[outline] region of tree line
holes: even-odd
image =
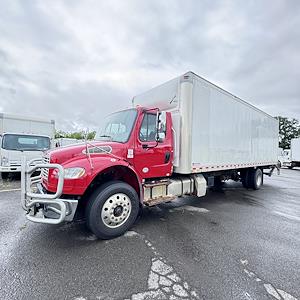
[[[298,120],[294,118],[290,118],[279,116],[274,117],[279,121],[279,147],[285,149],[290,149],[291,139],[300,137],[300,127],[299,120]]]
[[[60,130],[56,130],[55,133],[55,138],[70,138],[75,139],[82,140],[86,138],[88,139],[86,140],[92,140],[95,138],[96,132],[97,131],[88,132],[88,133],[84,131],[74,132],[65,132]]]
[[[300,127],[299,120],[298,120],[294,118],[289,118],[281,116],[277,116],[275,117],[279,122],[279,147],[285,149],[289,149],[290,147],[291,139],[300,137]],[[77,139],[82,140],[80,139],[85,139],[86,135],[88,140],[93,140],[95,137],[96,132],[94,131],[86,133],[85,131],[73,132],[66,132],[59,130],[55,132],[55,138],[70,138]]]

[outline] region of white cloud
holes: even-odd
[[[300,25],[299,14],[299,3],[295,1],[273,1],[271,6],[265,2],[256,1],[242,4],[234,1],[156,1],[146,2],[129,0],[125,1],[37,1],[30,2],[18,1],[7,1],[2,7],[0,14],[0,106],[3,111],[38,115],[56,119],[57,127],[65,130],[97,126],[97,120],[112,110],[117,110],[130,105],[132,96],[185,72],[190,69],[274,115],[282,114],[300,118],[299,96],[300,90],[298,82],[300,66],[299,52],[300,42],[297,31]]]

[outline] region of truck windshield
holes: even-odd
[[[114,113],[108,116],[103,120],[103,124],[98,131],[95,138],[97,140],[101,140],[106,139],[111,141],[124,143],[128,141],[130,135],[138,112],[134,109],[128,109],[130,110],[119,111],[121,112]]]
[[[10,134],[6,134],[3,136],[2,143],[2,148],[8,150],[29,151],[41,151],[48,150],[50,147],[50,138],[48,137],[40,136],[28,135]]]

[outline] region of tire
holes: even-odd
[[[140,210],[139,199],[137,193],[131,186],[126,183],[119,181],[110,181],[97,188],[90,198],[86,210],[86,220],[88,228],[100,239],[109,239],[114,238],[123,234],[129,229],[130,229],[136,220]]]
[[[8,179],[9,175],[9,173],[7,172],[2,172],[1,174],[1,178],[4,180]]]
[[[261,169],[259,168],[255,169],[253,169],[249,170],[249,188],[256,190],[260,189],[263,184],[263,173]]]

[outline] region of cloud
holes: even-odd
[[[58,129],[71,130],[88,127],[94,129],[101,118],[109,112],[130,106],[132,97],[154,86],[190,70],[195,72],[273,115],[283,115],[300,118],[300,107],[299,103],[300,87],[298,80],[300,71],[300,41],[297,31],[300,26],[300,3],[296,1],[272,1],[272,5],[266,2],[256,1],[243,2],[233,1],[148,1],[71,1],[7,1],[0,11],[0,111],[42,116],[56,120]]]

